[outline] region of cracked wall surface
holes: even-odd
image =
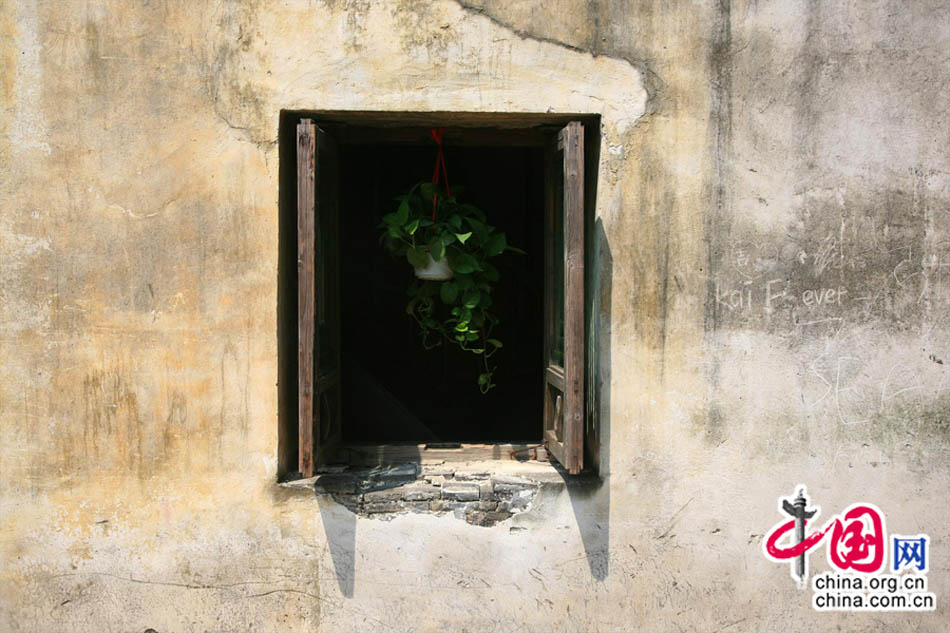
[[[310,0],[226,2],[0,0],[0,561],[0,629],[15,631],[304,631],[567,630],[944,631],[950,567],[935,547],[929,581],[939,603],[936,614],[817,614],[781,568],[761,556],[761,535],[780,519],[774,501],[802,482],[829,513],[863,499],[883,508],[891,530],[947,541],[950,512],[938,499],[949,483],[950,250],[946,8],[942,2],[561,0],[555,2]],[[601,476],[539,486],[528,510],[482,520],[476,505],[431,512],[386,512],[387,522],[358,516],[327,495],[276,486],[277,370],[278,119],[281,109],[599,113],[602,125],[591,292],[595,306]]]

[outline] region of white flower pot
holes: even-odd
[[[447,280],[452,278],[454,274],[445,257],[438,261],[432,258],[431,254],[427,254],[428,262],[424,268],[414,268],[415,276],[420,279],[425,280]]]

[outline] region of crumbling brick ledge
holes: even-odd
[[[370,468],[332,468],[316,477],[283,483],[285,487],[313,489],[317,495],[327,495],[359,516],[388,520],[401,513],[424,513],[455,516],[473,525],[489,527],[530,509],[542,486],[563,486],[564,482],[554,467],[546,463],[501,461],[476,462],[422,462]]]

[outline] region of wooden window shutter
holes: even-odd
[[[340,345],[338,152],[332,138],[307,118],[297,125],[297,148],[298,364],[298,469],[303,477],[314,476],[316,463],[332,454],[340,441]]]
[[[545,193],[545,301],[544,440],[551,454],[573,475],[583,468],[585,416],[584,234],[584,139],[582,123],[571,122],[559,132],[556,145],[550,146],[546,154]]]

